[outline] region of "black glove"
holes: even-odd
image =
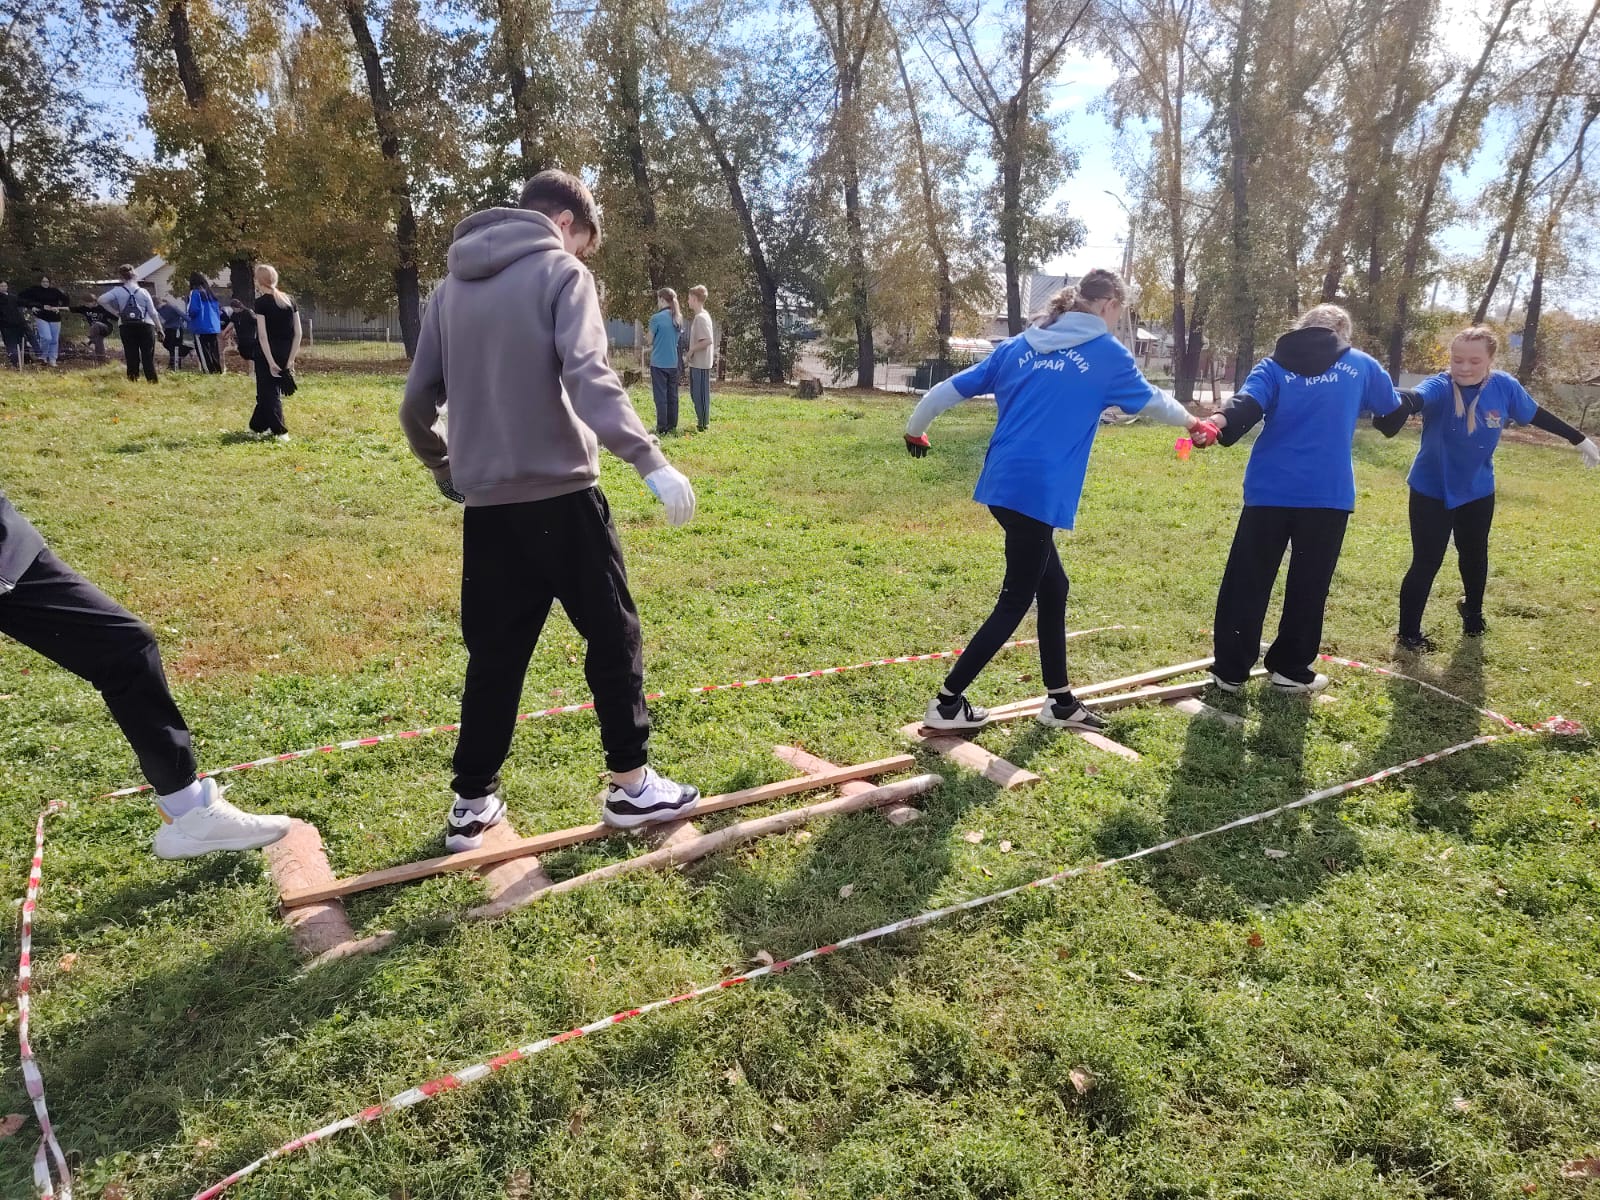
[[[450,476],[440,479],[436,479],[436,485],[443,496],[451,501],[464,504],[465,498],[454,486]]]
[[[927,456],[931,445],[926,435],[917,435],[905,434],[905,443],[908,451],[913,457],[920,458]]]

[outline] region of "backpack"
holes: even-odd
[[[140,295],[140,289],[123,284],[124,290],[128,291],[128,297],[122,305],[118,314],[120,321],[130,323],[142,323],[144,319],[143,311],[139,301]]]

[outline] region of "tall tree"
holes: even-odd
[[[1525,386],[1533,382],[1541,363],[1541,325],[1546,277],[1554,259],[1560,255],[1558,236],[1564,218],[1568,216],[1574,197],[1587,185],[1589,203],[1585,206],[1587,222],[1592,228],[1596,213],[1595,182],[1588,178],[1585,168],[1585,152],[1588,136],[1600,115],[1600,92],[1589,99],[1571,150],[1543,180],[1554,189],[1537,233],[1533,272],[1522,337],[1522,352],[1517,374]]]
[[[1045,211],[1041,202],[1053,192],[1071,158],[1056,147],[1052,129],[1041,113],[1040,95],[1059,69],[1065,49],[1082,28],[1095,0],[1022,0],[996,7],[992,0],[931,0],[927,23],[944,62],[935,62],[939,77],[950,98],[987,131],[997,174],[998,230],[1002,251],[1007,322],[1013,335],[1025,327],[1020,281],[1030,257],[1046,257],[1081,241],[1081,227],[1062,213]]]
[[[915,155],[923,224],[936,269],[936,308],[934,325],[937,342],[937,360],[942,366],[949,363],[955,301],[955,289],[951,259],[945,232],[945,220],[939,201],[939,181],[933,170],[923,128],[917,94],[908,71],[898,33],[890,29],[890,42],[905,100],[909,134]]]

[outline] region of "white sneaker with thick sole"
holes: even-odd
[[[607,788],[603,798],[602,817],[604,823],[615,828],[630,829],[648,825],[685,819],[692,814],[698,804],[700,792],[692,786],[679,784],[659,774],[647,766],[642,784],[633,792],[612,782]]]
[[[1243,686],[1242,682],[1237,682],[1226,680],[1215,672],[1210,672],[1210,677],[1212,684],[1222,691],[1230,694],[1240,692]]]
[[[971,704],[963,694],[943,705],[937,697],[929,702],[923,724],[928,729],[961,732],[976,731],[985,727],[990,719],[988,710]]]
[[[1308,694],[1323,691],[1329,684],[1329,678],[1325,674],[1315,673],[1309,682],[1298,681],[1273,671],[1270,677],[1270,682],[1275,691],[1288,694]]]
[[[497,794],[492,793],[482,799],[481,811],[475,811],[473,806],[457,795],[447,815],[445,846],[447,852],[452,854],[481,848],[484,830],[499,823],[504,819],[506,807]]]
[[[1038,723],[1044,726],[1082,732],[1097,732],[1106,728],[1106,721],[1071,694],[1052,695],[1037,716]]]
[[[240,851],[260,848],[275,843],[287,833],[292,819],[288,816],[255,814],[242,811],[225,800],[213,779],[202,780],[206,793],[206,801],[183,815],[163,824],[153,839],[153,851],[157,857],[169,860],[190,858],[217,851]]]

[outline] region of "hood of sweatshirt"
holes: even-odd
[[[1075,311],[1070,311],[1060,315],[1048,326],[1031,326],[1024,331],[1023,336],[1031,348],[1040,353],[1047,353],[1071,348],[1084,344],[1108,333],[1108,328],[1101,318],[1091,313]]]
[[[470,215],[455,226],[448,254],[448,270],[454,278],[470,280],[486,279],[499,273],[515,262],[530,255],[552,251],[564,251],[563,241],[555,224],[544,214],[521,209],[495,208]]]
[[[1277,341],[1271,358],[1289,372],[1303,376],[1316,376],[1322,374],[1350,349],[1350,344],[1332,330],[1309,327],[1285,333]]]

